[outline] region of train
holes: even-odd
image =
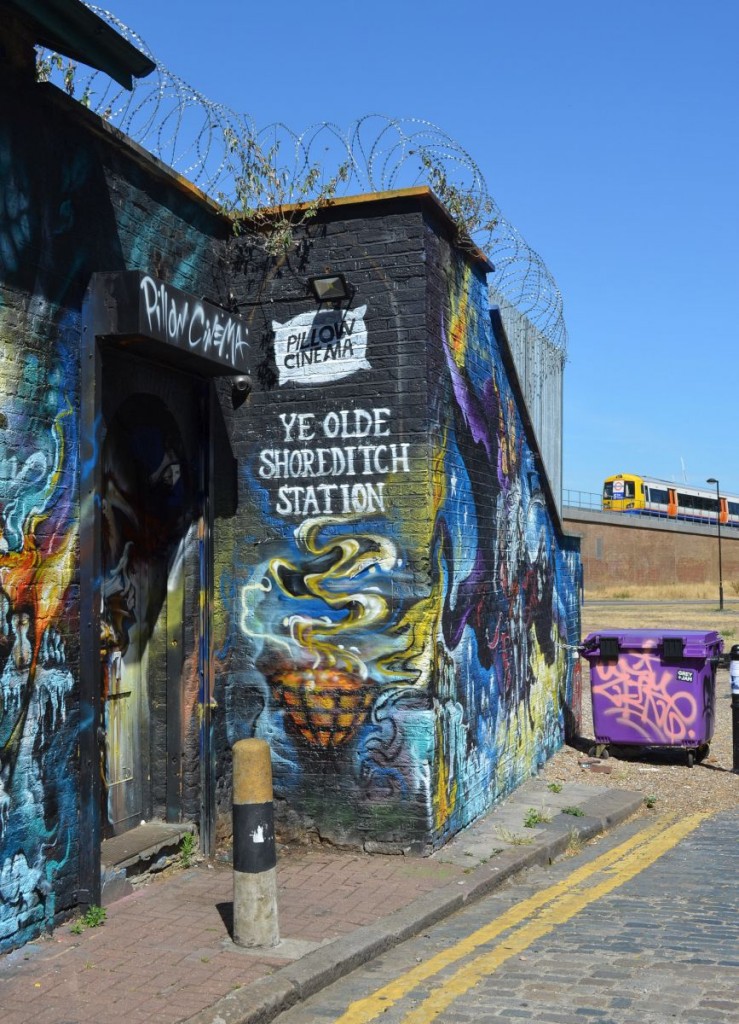
[[[715,490],[692,487],[658,479],[629,473],[622,473],[607,477],[604,482],[602,497],[602,510],[685,520],[708,524],[719,524],[739,528],[739,495],[717,494]]]

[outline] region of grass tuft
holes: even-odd
[[[547,815],[543,810],[538,810],[535,808],[528,808],[524,815],[523,824],[525,828],[534,828],[540,824],[549,823],[551,820],[551,816]]]

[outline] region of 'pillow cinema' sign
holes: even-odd
[[[290,381],[301,384],[324,383],[344,378],[370,366],[366,358],[367,332],[364,317],[367,309],[366,304],[353,310],[325,310],[300,314],[283,324],[273,321],[275,359],[281,386]]]

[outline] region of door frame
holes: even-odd
[[[214,680],[212,615],[213,599],[213,505],[211,488],[214,477],[214,412],[216,402],[213,379],[220,376],[237,376],[247,372],[239,346],[236,350],[240,359],[229,366],[221,359],[184,350],[147,326],[141,316],[140,290],[143,278],[153,281],[147,274],[125,272],[93,274],[83,302],[81,339],[80,468],[80,706],[79,743],[80,827],[78,902],[82,907],[101,903],[100,851],[102,836],[101,797],[102,686],[100,652],[102,583],[102,448],[105,438],[102,404],[102,365],[104,348],[111,345],[127,348],[153,360],[152,369],[166,374],[168,365],[206,378],[201,392],[202,456],[198,488],[200,499],[198,534],[200,573],[200,646],[198,659],[200,719],[199,749],[201,777],[200,810],[200,838],[202,851],[212,855],[215,839],[215,759],[212,726]],[[192,303],[199,315],[225,316],[217,307],[158,282],[159,286]]]

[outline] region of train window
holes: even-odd
[[[635,488],[634,481],[618,479],[614,481],[609,481],[604,484],[603,498],[610,499],[621,500],[625,498],[634,498],[635,492]]]
[[[716,499],[705,497],[698,495],[678,493],[678,502],[681,509],[702,512],[715,513],[716,509]]]
[[[649,488],[649,499],[652,503],[663,504],[668,504],[668,494],[667,490],[655,488]]]
[[[728,510],[730,514],[735,515],[739,515],[739,503],[728,501]]]

